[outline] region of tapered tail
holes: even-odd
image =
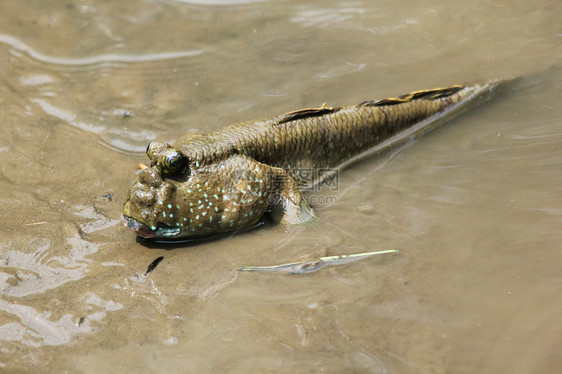
[[[467,86],[461,85],[412,92],[398,97],[374,101],[366,101],[352,108],[361,111],[368,108],[371,116],[378,119],[373,124],[380,133],[382,141],[346,160],[336,167],[340,169],[367,157],[371,155],[399,145],[413,138],[418,137],[440,126],[445,122],[488,99],[497,89],[508,81],[496,81],[487,83]]]

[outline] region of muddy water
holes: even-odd
[[[0,231],[0,372],[146,373],[215,372],[550,373],[562,367],[561,245],[562,241],[562,126],[560,52],[562,9],[558,1],[435,2],[347,1],[300,2],[296,1],[3,1],[0,17]],[[346,104],[456,83],[524,76],[499,96],[394,154],[363,162],[340,174],[337,187],[312,193],[319,223],[290,228],[268,224],[255,230],[215,241],[164,248],[146,246],[123,227],[120,213],[124,196],[148,141],[174,139],[188,131],[208,131],[236,121],[269,116],[304,107]],[[312,257],[396,248],[400,253],[318,271],[305,276],[237,272],[241,265],[273,265]],[[146,277],[147,266],[160,255],[165,259]]]

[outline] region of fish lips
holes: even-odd
[[[145,224],[131,217],[124,216],[124,225],[133,231],[139,236],[146,238],[156,237],[157,236],[155,231]]]
[[[181,232],[180,228],[173,227],[159,223],[155,230],[154,229],[143,223],[131,217],[127,216],[123,216],[124,218],[124,225],[136,233],[137,235],[147,239],[149,238],[164,237],[168,238],[176,236]]]

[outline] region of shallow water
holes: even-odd
[[[550,373],[562,368],[561,224],[562,220],[562,130],[560,51],[562,6],[556,1],[436,2],[350,1],[299,2],[295,1],[50,1],[3,1],[0,17],[0,209],[0,368],[2,372],[144,373],[209,372]],[[255,119],[322,104],[341,105],[458,83],[471,83],[523,76],[490,102],[454,120],[397,153],[363,162],[340,174],[336,191],[325,189],[311,194],[320,222],[292,228],[268,224],[251,231],[213,241],[181,245],[173,249],[143,245],[121,224],[122,201],[148,141],[172,140],[191,130],[209,131],[237,121]],[[398,248],[401,253],[323,269],[304,276],[237,272],[240,265],[273,265],[314,257]],[[146,277],[147,266],[160,255],[165,259]]]

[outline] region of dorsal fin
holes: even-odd
[[[322,115],[335,112],[341,109],[340,107],[332,108],[334,107],[327,107],[325,103],[322,107],[318,108],[307,108],[294,111],[281,115],[276,118],[279,124],[285,123],[291,121],[310,117]]]
[[[404,95],[400,96],[400,99],[404,99],[408,101],[418,99],[422,99],[433,100],[449,96],[463,89],[465,87],[461,85],[455,85],[450,87],[425,90],[417,91]]]
[[[451,87],[417,91],[403,95],[402,95],[397,98],[390,98],[381,100],[373,101],[366,101],[358,105],[360,106],[377,106],[394,105],[407,102],[414,100],[420,99],[429,100],[434,100],[445,97],[449,96],[463,89],[466,86],[460,85],[449,86]]]

